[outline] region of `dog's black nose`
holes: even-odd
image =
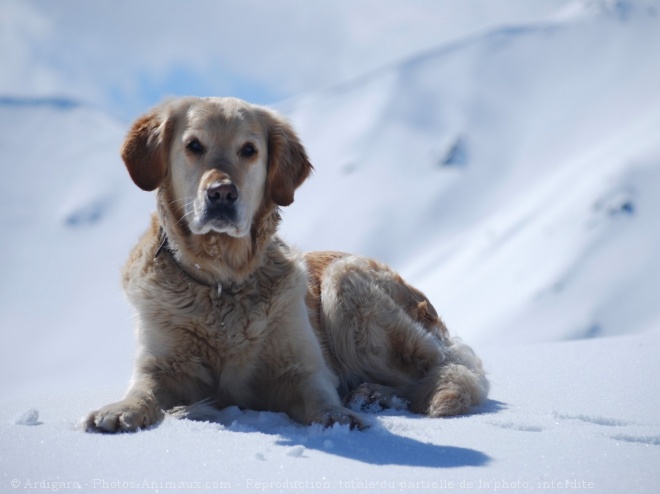
[[[213,205],[229,205],[235,203],[238,198],[238,191],[235,185],[231,183],[221,182],[217,183],[213,183],[208,187],[206,192],[209,203]]]

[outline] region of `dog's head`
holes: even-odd
[[[193,234],[224,233],[234,237],[243,237],[249,233],[254,216],[261,207],[287,206],[293,202],[295,189],[311,174],[312,166],[301,143],[288,123],[272,111],[232,98],[181,98],[166,102],[138,119],[131,128],[122,148],[122,156],[133,182],[147,192],[162,187],[167,188],[172,210],[179,220],[184,220]]]

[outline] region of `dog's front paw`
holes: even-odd
[[[364,419],[357,414],[346,408],[340,407],[332,407],[323,410],[318,420],[313,421],[319,423],[324,427],[328,428],[333,426],[335,424],[348,425],[352,431],[354,429],[363,430],[369,428],[369,424],[364,421]]]
[[[145,403],[141,403],[128,400],[124,400],[106,406],[97,411],[90,413],[85,422],[85,430],[88,432],[127,432],[134,431],[148,427],[160,421],[163,417],[163,413],[159,408],[151,406]]]

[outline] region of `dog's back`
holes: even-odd
[[[450,337],[446,328],[433,306],[423,293],[408,284],[386,265],[373,260],[338,252],[310,252],[305,255],[309,273],[309,288],[307,299],[312,324],[323,345],[327,362],[340,378],[340,393],[350,402],[352,393],[364,383],[378,384],[379,400],[394,395],[409,401],[411,410],[433,416],[441,416],[465,413],[471,406],[481,403],[487,395],[489,386],[481,362],[469,347]]]

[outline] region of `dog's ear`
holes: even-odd
[[[167,174],[168,152],[173,129],[173,119],[164,111],[160,108],[156,108],[137,119],[132,126],[123,144],[121,151],[121,156],[133,181],[137,186],[146,191],[153,191],[159,186]]]
[[[288,122],[273,112],[264,109],[262,114],[265,122],[268,134],[268,154],[267,193],[274,203],[280,206],[289,206],[294,200],[294,192],[310,174],[314,170],[298,137]]]

